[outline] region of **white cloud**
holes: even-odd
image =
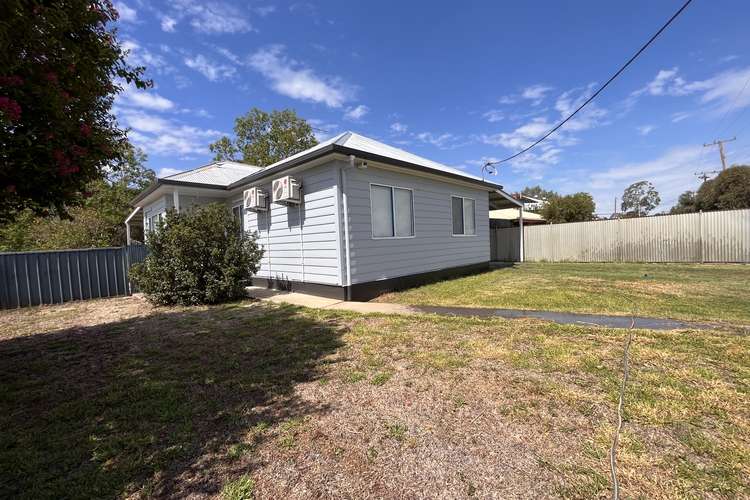
[[[671,120],[673,123],[677,123],[686,119],[693,115],[692,114],[691,112],[676,112],[671,115]]]
[[[709,79],[694,84],[701,89],[705,90],[700,99],[702,103],[715,105],[715,112],[724,113],[738,110],[750,106],[750,67],[732,70],[724,72]]]
[[[357,122],[361,120],[365,115],[369,113],[370,109],[365,105],[361,104],[355,107],[348,107],[344,115],[344,119],[351,121]]]
[[[569,131],[580,131],[589,129],[603,124],[603,119],[608,114],[606,110],[598,106],[595,102],[591,102],[574,117],[563,126],[563,130]],[[578,95],[574,96],[578,89],[565,92],[559,96],[555,103],[555,108],[560,114],[560,118],[562,119],[570,115],[588,99],[593,91],[595,84],[592,83],[587,86],[585,90]]]
[[[173,71],[174,69],[161,55],[153,53],[132,39],[126,39],[121,43],[121,47],[127,52],[127,58],[129,63],[135,66],[143,66],[150,70],[160,73],[168,73]]]
[[[125,22],[137,22],[137,11],[129,6],[123,2],[115,2],[114,5],[119,14],[119,20]]]
[[[177,25],[177,20],[169,16],[164,16],[161,20],[161,29],[165,32],[171,33],[175,31],[176,23]]]
[[[242,65],[242,61],[239,56],[230,50],[226,48],[219,46],[213,46],[215,50],[233,63],[237,65]]]
[[[499,98],[498,101],[499,104],[507,105],[514,104],[519,101],[518,100],[518,96],[512,95],[504,95]]]
[[[408,130],[408,126],[402,123],[398,122],[395,122],[390,125],[390,129],[393,133],[400,134],[406,133]]]
[[[156,92],[141,90],[131,85],[126,85],[121,93],[117,97],[117,104],[156,111],[167,111],[172,110],[175,106],[174,102],[156,93]]]
[[[236,68],[223,64],[212,61],[201,54],[194,57],[185,57],[184,62],[186,66],[199,72],[205,76],[209,81],[215,81],[232,78],[236,72]]]
[[[453,149],[465,145],[459,141],[461,141],[460,137],[454,134],[450,133],[435,134],[428,132],[422,132],[415,135],[416,138],[422,142],[430,144],[440,149]]]
[[[637,126],[636,129],[640,135],[645,136],[649,134],[656,128],[654,125],[648,124],[647,125]]]
[[[307,119],[308,123],[312,126],[314,135],[319,142],[322,142],[332,137],[338,133],[339,127],[338,125],[325,122],[319,119]]]
[[[533,105],[535,106],[539,105],[543,101],[545,96],[549,91],[554,88],[540,84],[537,84],[524,88],[520,96],[525,99],[531,100]]]
[[[678,74],[678,68],[659,71],[654,79],[644,87],[632,92],[625,106],[632,107],[640,96],[647,94],[653,96],[675,96],[679,97],[695,94],[700,94],[699,101],[707,106],[709,112],[716,115],[738,110],[750,106],[750,93],[746,87],[750,78],[750,66],[742,69],[734,69],[723,72],[705,80],[689,82]]]
[[[501,121],[505,118],[504,113],[500,110],[493,109],[486,112],[482,115],[486,120],[492,123],[496,122]]]
[[[128,133],[129,138],[138,146],[144,149],[148,154],[159,155],[183,155],[198,154],[202,155],[208,153],[208,144],[223,135],[220,131],[208,129],[202,129],[181,123],[175,120],[163,118],[143,111],[130,108],[115,108],[115,112],[118,118],[123,124],[131,129]]]
[[[739,58],[739,56],[735,54],[730,54],[719,59],[720,64],[721,63],[727,63],[735,60]]]
[[[167,167],[165,167],[160,169],[157,173],[157,178],[162,178],[177,174],[183,171],[178,169]]]
[[[697,189],[699,185],[694,173],[701,170],[712,170],[715,162],[705,155],[701,146],[684,146],[670,149],[656,158],[640,162],[625,163],[603,171],[592,172],[587,176],[582,177],[590,179],[587,185],[582,186],[594,195],[599,211],[604,212],[611,212],[612,202],[615,196],[621,197],[622,193],[631,183],[643,180],[651,181],[659,193],[663,204],[656,210],[664,210],[673,205],[679,195],[684,191]]]
[[[174,0],[173,5],[174,10],[172,14],[175,19],[187,18],[195,31],[208,34],[241,33],[251,31],[253,28],[248,18],[243,11],[228,3],[217,1],[201,2],[197,0]]]
[[[274,5],[269,5],[267,6],[263,6],[257,7],[253,9],[259,16],[264,17],[276,11],[276,6]]]
[[[284,55],[284,46],[276,45],[259,50],[250,56],[248,63],[252,68],[259,72],[270,81],[272,88],[278,93],[292,98],[310,102],[323,103],[330,107],[337,108],[354,97],[354,88],[343,83],[340,78],[329,78],[316,75],[312,69],[306,67]]]

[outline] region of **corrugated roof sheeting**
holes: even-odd
[[[638,218],[524,227],[525,261],[612,262],[725,262],[750,263],[750,209]],[[502,245],[503,232],[517,231],[516,228],[498,230],[498,247]]]
[[[234,162],[218,162],[192,170],[172,175],[164,178],[169,180],[196,183],[226,186],[251,174],[263,168],[251,165],[246,165]]]

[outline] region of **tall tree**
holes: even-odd
[[[294,110],[288,109],[269,113],[254,107],[246,114],[235,119],[234,131],[235,135],[234,141],[226,136],[209,145],[210,149],[215,155],[214,160],[219,161],[225,160],[238,161],[264,167],[316,145],[317,141],[309,124],[305,119],[298,117]]]
[[[697,209],[702,210],[724,210],[750,208],[750,166],[733,166],[722,171],[713,179],[708,180],[702,184],[697,193]]]
[[[146,157],[141,151],[128,147],[121,155],[123,159],[118,169],[110,169],[106,178],[93,180],[87,185],[84,202],[69,209],[67,217],[44,217],[37,215],[30,209],[23,210],[13,221],[0,226],[0,251],[11,251],[112,246],[119,246],[125,243],[124,219],[132,209],[129,202],[137,193],[156,179],[155,173],[144,166]]]
[[[583,192],[579,192],[569,195],[554,195],[549,198],[541,213],[544,219],[551,223],[582,222],[594,219],[595,204],[592,196],[588,193]]]
[[[548,199],[559,194],[554,191],[545,189],[538,185],[534,186],[528,186],[524,188],[521,192],[522,194],[536,198],[544,200]]]
[[[115,165],[126,137],[110,113],[114,97],[121,89],[116,82],[125,81],[143,89],[151,84],[142,78],[144,68],[129,66],[111,23],[119,16],[109,0],[77,0],[55,1],[5,0],[0,3],[0,222],[11,220],[27,208],[37,215],[66,216],[68,208],[84,202],[83,194],[91,182],[103,177],[104,169]]]
[[[622,198],[621,209],[626,215],[633,216],[641,216],[646,215],[658,206],[661,201],[659,194],[651,183],[647,181],[640,181],[630,185],[624,192]]]

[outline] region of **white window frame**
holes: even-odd
[[[156,222],[160,222],[164,220],[166,213],[162,211],[163,212],[158,212],[154,214],[147,217],[147,226],[148,224],[147,232],[149,233],[153,232],[156,228],[154,223],[154,219],[156,219]]]
[[[450,221],[451,227],[451,233],[452,237],[477,237],[476,210],[476,200],[473,198],[463,196],[455,194],[451,194],[450,199],[450,205],[451,217]],[[464,200],[470,200],[473,202],[474,212],[474,234],[465,234],[466,226],[464,221],[464,234],[457,234],[453,233],[453,205],[452,198],[457,198],[462,200],[462,219],[464,216]]]
[[[245,232],[245,213],[244,204],[245,203],[241,202],[239,204],[235,205],[232,206],[232,214],[234,218],[234,209],[238,209],[239,214],[240,218],[240,234],[241,234]]]
[[[416,228],[414,202],[414,189],[405,187],[371,182],[369,184],[370,207],[371,227],[371,239],[375,240],[388,239],[410,239],[416,237]],[[391,188],[391,217],[394,236],[374,236],[374,224],[372,224],[373,209],[372,204],[372,186]],[[408,236],[396,236],[396,206],[394,189],[401,189],[410,191],[412,204],[411,210],[412,220],[412,229],[413,234]]]

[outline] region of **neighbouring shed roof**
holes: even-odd
[[[257,171],[262,169],[262,167],[236,162],[225,161],[211,163],[201,167],[172,175],[162,178],[174,181],[179,181],[193,183],[227,186]]]
[[[489,218],[499,220],[509,220],[514,221],[519,219],[519,208],[504,208],[506,209],[490,210],[489,213]],[[540,215],[536,213],[524,211],[523,216],[524,220],[533,220],[544,221],[544,218]]]

